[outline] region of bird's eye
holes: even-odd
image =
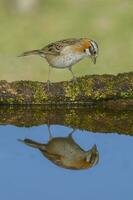
[[[94,51],[93,54],[96,54],[96,51]]]
[[[84,49],[83,52],[86,53],[86,49]]]

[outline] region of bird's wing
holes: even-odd
[[[81,40],[82,39],[78,39],[72,38],[74,39],[66,39],[54,42],[55,43],[50,43],[50,44],[41,49],[42,53],[46,54],[55,55],[60,55],[61,52],[65,47],[79,43]]]
[[[40,149],[40,150],[45,157],[46,157],[53,162],[57,164],[62,163],[62,160],[63,156],[55,153],[51,153],[46,150],[44,151]]]

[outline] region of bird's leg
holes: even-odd
[[[47,84],[48,92],[50,88],[50,79],[51,71],[51,67],[49,65],[48,77]]]
[[[70,67],[68,68],[72,75],[73,76],[72,81],[75,83],[77,83],[77,79],[72,70],[72,67]]]
[[[77,130],[75,129],[73,129],[68,135],[68,137],[72,138],[72,134]]]
[[[50,125],[48,123],[48,127],[49,139],[50,141],[52,138],[52,133],[51,135]]]

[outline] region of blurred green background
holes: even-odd
[[[133,67],[133,0],[52,0],[0,0],[0,79],[4,79],[9,81],[16,80],[33,80],[46,81],[48,73],[48,65],[44,59],[39,57],[33,56],[21,58],[16,57],[24,51],[40,48],[51,42],[62,39],[76,37],[74,38],[88,37],[97,41],[100,50],[96,65],[92,64],[90,59],[86,59],[73,66],[73,70],[78,77],[87,74],[97,74],[112,73],[114,74],[124,72],[132,71]],[[58,81],[72,78],[70,72],[66,69],[59,70],[53,68],[51,76],[51,81]]]

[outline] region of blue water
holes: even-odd
[[[109,134],[88,132],[86,131],[76,130],[73,136],[74,140],[83,148],[86,150],[91,148],[96,143],[100,157],[99,163],[95,166],[89,169],[83,170],[70,170],[58,167],[44,157],[39,151],[19,142],[18,139],[29,138],[46,144],[48,140],[48,127],[45,125],[29,128],[22,128],[8,125],[6,126],[0,126],[0,200],[7,200],[11,199],[16,200],[30,199],[34,200],[39,199],[45,199],[50,200],[55,199],[62,200],[74,199],[79,200],[83,199],[120,200],[133,200],[133,139],[131,136],[119,135],[116,133]],[[51,130],[53,137],[61,136],[63,137],[67,136],[72,129],[62,126],[52,125]]]

